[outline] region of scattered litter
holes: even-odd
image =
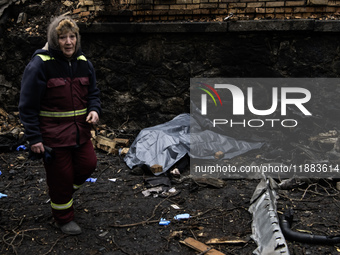
[[[203,232],[200,232],[196,235],[199,237],[205,237],[208,235]]]
[[[294,176],[294,177],[287,179],[281,181],[278,185],[280,189],[287,190],[295,188],[301,186],[305,184],[311,184],[313,181],[311,179],[307,178],[302,178]]]
[[[169,236],[169,238],[174,238],[178,237],[178,238],[182,236],[183,232],[184,231],[172,231]]]
[[[129,149],[130,148],[123,147],[125,148],[120,148],[119,150],[119,154],[120,156],[124,156],[128,153]]]
[[[152,188],[142,191],[142,194],[146,197],[150,196],[152,193],[157,193],[157,194],[163,191],[163,187],[159,186],[157,187]]]
[[[172,187],[174,188],[169,189],[168,192],[171,193],[175,193],[176,192],[176,188]]]
[[[180,243],[181,243],[188,246],[189,247],[196,250],[197,251],[201,253],[199,254],[207,254],[208,251],[209,253],[209,255],[223,255],[225,254],[221,252],[206,245],[205,244],[198,241],[190,237],[188,239],[187,237],[184,241],[180,241]]]
[[[163,197],[172,197],[177,195],[181,192],[179,191],[177,191],[174,187],[170,189],[161,193],[160,196]]]
[[[17,159],[21,161],[25,160],[27,159],[23,156],[18,156]]]
[[[224,237],[220,238],[213,238],[207,241],[206,244],[238,244],[247,243],[247,241],[239,238],[235,238],[235,236],[232,240],[230,237]]]
[[[0,172],[0,176],[2,174],[1,170]]]
[[[312,231],[300,229],[296,229],[297,232],[306,233],[310,234],[311,235],[312,235]]]
[[[225,181],[222,180],[217,178],[203,177],[195,177],[193,180],[197,183],[212,186],[216,188],[223,188],[224,184],[225,186]]]
[[[180,177],[180,172],[178,168],[175,168],[169,172],[175,177]]]
[[[150,167],[151,172],[155,174],[157,173],[161,173],[163,172],[163,168],[162,166],[158,164],[155,164]]]
[[[177,210],[181,209],[180,208],[178,205],[174,204],[172,204],[171,207]]]
[[[160,225],[169,225],[171,221],[169,220],[164,219],[166,218],[161,218],[159,224]]]
[[[2,193],[0,193],[0,198],[5,197],[7,197],[7,195]]]
[[[107,179],[110,181],[115,182],[117,181],[117,178],[116,178]]]
[[[182,214],[180,214],[175,216],[174,219],[178,220],[187,219],[191,217],[190,214],[186,213]]]
[[[225,16],[224,21],[229,20],[232,16],[233,18],[233,13],[231,13],[226,17]]]
[[[89,178],[85,181],[88,182],[92,182],[93,183],[97,181],[97,178]]]
[[[161,185],[164,185],[169,187],[171,186],[171,182],[169,178],[167,177],[151,177],[144,180],[146,181],[146,182],[153,187]]]
[[[316,141],[320,143],[329,144],[335,144],[337,142],[338,138],[338,132],[335,130],[330,130],[326,133],[319,133],[317,136],[311,137],[308,139],[313,142]]]
[[[110,232],[106,231],[104,232],[100,234],[99,233],[99,237],[103,237],[107,235],[107,234]]]
[[[25,145],[21,145],[17,147],[16,150],[19,151],[23,151],[27,150],[27,147]]]
[[[131,189],[136,189],[143,186],[142,184],[137,184]]]

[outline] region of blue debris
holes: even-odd
[[[92,182],[93,183],[97,181],[97,178],[89,178],[85,181],[88,182]]]
[[[169,220],[164,219],[166,218],[161,218],[159,224],[160,225],[169,225],[171,221]]]
[[[175,216],[174,219],[178,220],[187,219],[191,217],[190,214],[186,213],[182,214],[180,214]]]
[[[22,145],[18,146],[16,150],[19,151],[23,151],[27,150],[27,147],[25,145]]]
[[[0,193],[0,198],[5,197],[7,197],[7,195],[2,193]]]

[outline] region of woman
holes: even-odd
[[[61,16],[53,20],[49,26],[47,36],[48,42],[44,48],[36,51],[24,72],[22,80],[19,107],[20,117],[25,129],[25,135],[30,145],[30,149],[33,153],[44,154],[47,147],[53,148],[54,158],[48,161],[44,161],[47,183],[51,200],[52,213],[57,225],[64,233],[75,235],[81,233],[81,229],[74,220],[73,200],[72,195],[86,180],[96,168],[97,160],[91,141],[91,125],[98,122],[101,111],[101,106],[99,96],[99,90],[96,86],[96,75],[92,64],[81,52],[79,29],[76,23],[70,18]]]

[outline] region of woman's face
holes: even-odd
[[[60,48],[64,55],[68,58],[73,57],[71,56],[75,53],[76,45],[77,41],[76,34],[72,32],[67,32],[69,33],[66,33],[59,35],[58,40]]]

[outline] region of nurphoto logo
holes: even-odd
[[[309,149],[308,145],[324,130],[326,125],[330,130],[338,125],[337,118],[334,118],[335,106],[339,102],[330,102],[329,98],[334,98],[334,91],[340,91],[340,79],[320,78],[191,78],[190,83],[190,95],[192,120],[190,124],[190,168],[192,174],[226,178],[260,178],[263,174],[283,178],[289,178],[295,175],[320,178],[333,176],[338,174],[339,166],[328,159],[332,154],[317,156],[315,151]],[[263,157],[266,148],[279,148],[281,147],[291,149],[286,153],[282,148],[274,158],[267,158]],[[242,159],[237,158],[248,152],[254,154],[252,164],[242,164]],[[292,153],[298,153],[303,152],[302,157],[295,157]],[[308,141],[307,146],[301,143]]]
[[[216,96],[219,101],[221,106],[223,106],[221,98],[216,89],[227,90],[232,95],[232,115],[245,115],[245,107],[253,114],[259,116],[266,116],[276,113],[280,100],[281,116],[286,116],[288,106],[296,106],[305,116],[309,116],[313,114],[303,105],[311,100],[311,94],[308,89],[299,87],[271,87],[271,106],[267,109],[257,109],[254,105],[254,98],[253,87],[246,87],[246,97],[242,90],[237,85],[229,84],[215,84],[212,86],[202,82],[197,82],[207,88],[197,87],[206,93],[201,94],[201,115],[208,115],[208,110],[207,96],[208,94],[217,107],[217,103],[214,96]],[[265,121],[270,123],[273,128],[275,122],[280,121],[283,127],[295,127],[299,123],[294,119],[286,119],[282,120],[278,119],[249,119],[247,122],[245,120],[241,123],[244,127],[247,123],[249,127],[264,127]],[[213,119],[214,126],[219,125],[224,125],[230,123],[232,127],[233,122],[224,118],[222,119]],[[289,97],[292,95],[300,95],[300,98]],[[247,100],[247,104],[245,104],[245,100]]]

